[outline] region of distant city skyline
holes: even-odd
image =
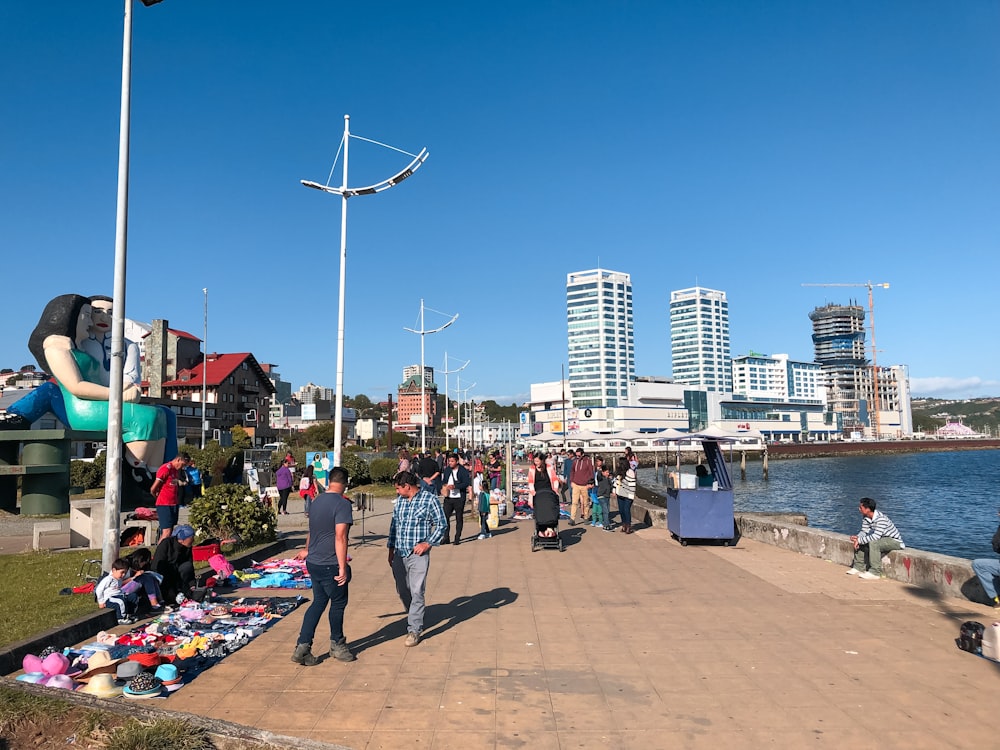
[[[528,383],[556,380],[567,365],[565,277],[575,269],[612,268],[631,273],[636,374],[670,375],[668,290],[698,287],[727,291],[732,356],[763,350],[811,360],[809,311],[826,303],[866,305],[866,290],[804,287],[803,283],[890,283],[874,295],[880,362],[907,364],[914,396],[1000,395],[1000,349],[988,343],[998,317],[993,286],[1000,270],[1000,97],[999,3],[841,2],[705,0],[697,3],[507,3],[502,6],[388,3],[343,5],[301,0],[290,13],[274,3],[248,0],[234,13],[226,3],[165,2],[134,10],[126,316],[140,322],[165,317],[176,329],[201,333],[207,287],[210,350],[254,353],[293,383],[335,383],[341,201],[302,186],[300,180],[340,182],[333,168],[346,114],[351,116],[350,183],[370,185],[404,168],[424,146],[431,154],[419,171],[397,189],[351,201],[347,241],[344,391],[381,400],[397,386],[401,364],[420,360],[420,299],[448,316],[427,315],[426,329],[460,316],[449,329],[427,337],[424,364],[445,370],[444,356],[469,364],[460,376],[471,397],[509,403],[527,398]],[[120,5],[56,0],[49,4],[5,3],[0,27],[0,69],[7,71],[0,137],[6,145],[0,189],[6,306],[0,360],[15,369],[32,361],[25,345],[46,301],[64,293],[111,294],[113,285],[123,18]]]

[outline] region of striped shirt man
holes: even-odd
[[[863,517],[861,530],[857,536],[858,544],[863,545],[882,538],[890,538],[898,540],[901,548],[905,548],[901,535],[889,517],[880,511],[874,510],[871,518]]]

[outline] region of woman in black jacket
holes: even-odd
[[[171,536],[159,542],[153,556],[151,568],[163,577],[160,586],[164,602],[173,603],[177,602],[178,596],[189,597],[195,582],[192,548],[195,534],[194,529],[189,525],[180,525],[175,527]]]

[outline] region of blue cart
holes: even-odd
[[[721,540],[727,547],[735,538],[735,522],[732,484],[719,438],[701,436],[707,463],[715,481],[715,487],[701,487],[694,489],[669,489],[667,500],[667,524],[669,532],[685,547],[689,540]]]

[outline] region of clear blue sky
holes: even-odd
[[[866,299],[865,289],[803,288],[802,282],[889,282],[874,292],[880,364],[908,364],[915,395],[1000,395],[997,288],[1000,229],[1000,6],[993,0],[805,3],[798,0],[651,2],[366,3],[169,0],[135,11],[127,317],[169,319],[171,326],[202,335],[202,287],[210,288],[210,350],[253,352],[298,387],[308,381],[335,385],[340,199],[301,187],[299,179],[327,180],[348,113],[353,132],[413,152],[427,146],[431,158],[413,178],[388,192],[350,201],[345,391],[383,399],[419,355],[418,319],[421,296],[429,308],[461,316],[449,330],[426,338],[426,364],[471,359],[461,377],[478,399],[521,400],[532,382],[557,380],[566,355],[565,274],[599,266],[633,274],[637,374],[669,376],[668,292],[698,283],[729,294],[733,355],[756,351],[812,360],[809,311],[820,304]],[[0,221],[6,318],[0,342],[0,367],[30,363],[26,340],[46,301],[59,294],[112,292],[123,3],[54,1],[0,5],[0,149]],[[354,140],[350,160],[352,186],[379,180],[405,165],[409,158]],[[448,319],[428,312],[427,329]]]

